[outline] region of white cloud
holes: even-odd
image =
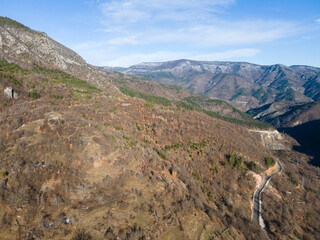
[[[120,46],[127,45],[137,45],[139,43],[136,36],[132,35],[133,36],[125,37],[120,37],[112,39],[107,42],[107,44],[112,45]]]
[[[268,42],[288,37],[294,35],[297,31],[297,27],[294,23],[279,21],[264,21],[260,20],[255,22],[249,21],[236,22],[236,23],[219,21],[214,25],[200,25],[176,29],[167,29],[155,28],[151,30],[138,29],[132,33],[125,33],[105,41],[100,45],[111,45],[120,46],[137,45],[160,44],[172,44],[176,43],[181,44],[190,44],[194,47],[211,47],[222,46],[245,45]],[[89,48],[91,43],[86,43]]]
[[[125,25],[129,24],[151,22],[155,23],[158,21],[195,21],[199,19],[212,19],[207,17],[213,13],[218,11],[218,8],[233,4],[236,0],[200,0],[196,1],[192,0],[151,0],[147,1],[143,0],[115,0],[102,3],[100,6],[106,18],[105,24],[109,26],[116,24]]]
[[[316,22],[320,24],[320,17],[319,19],[315,19],[315,23]]]
[[[297,32],[297,26],[292,22],[269,20],[260,20],[254,19],[238,21],[225,21],[218,19],[215,13],[221,9],[234,4],[236,0],[147,0],[113,0],[101,3],[100,6],[105,18],[103,22],[106,28],[104,31],[114,36],[109,42],[114,45],[129,45],[161,43],[179,42],[184,43],[191,43],[196,45],[207,46],[250,44],[272,41],[289,36]]]

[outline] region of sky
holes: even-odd
[[[126,67],[143,62],[157,62],[181,59],[187,59],[209,61],[242,61],[265,65],[277,64],[292,65],[308,65],[320,67],[320,0],[314,0],[53,0],[0,0],[0,16],[5,16],[13,19],[35,30],[44,32],[52,38],[80,54],[88,63],[99,66],[117,66]]]

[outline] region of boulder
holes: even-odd
[[[18,98],[18,94],[16,93],[12,87],[8,87],[4,89],[4,93],[6,97],[11,98],[17,99]]]

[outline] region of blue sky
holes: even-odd
[[[260,64],[310,65],[320,67],[320,0],[314,0],[145,0],[27,0],[0,0],[0,15],[9,17],[16,20],[33,29],[47,33],[52,38],[79,53],[88,63],[100,66],[121,66],[125,67],[142,62],[175,60],[184,58],[188,59],[212,61],[218,60],[229,61],[245,61]]]

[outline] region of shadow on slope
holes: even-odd
[[[301,146],[296,146],[295,145],[294,150],[305,153],[306,154],[314,157],[310,162],[310,164],[320,167],[320,150],[319,146],[320,140],[320,120],[314,120],[316,121],[311,121],[294,127],[288,128],[280,128],[279,131],[284,132],[288,134],[299,142]]]

